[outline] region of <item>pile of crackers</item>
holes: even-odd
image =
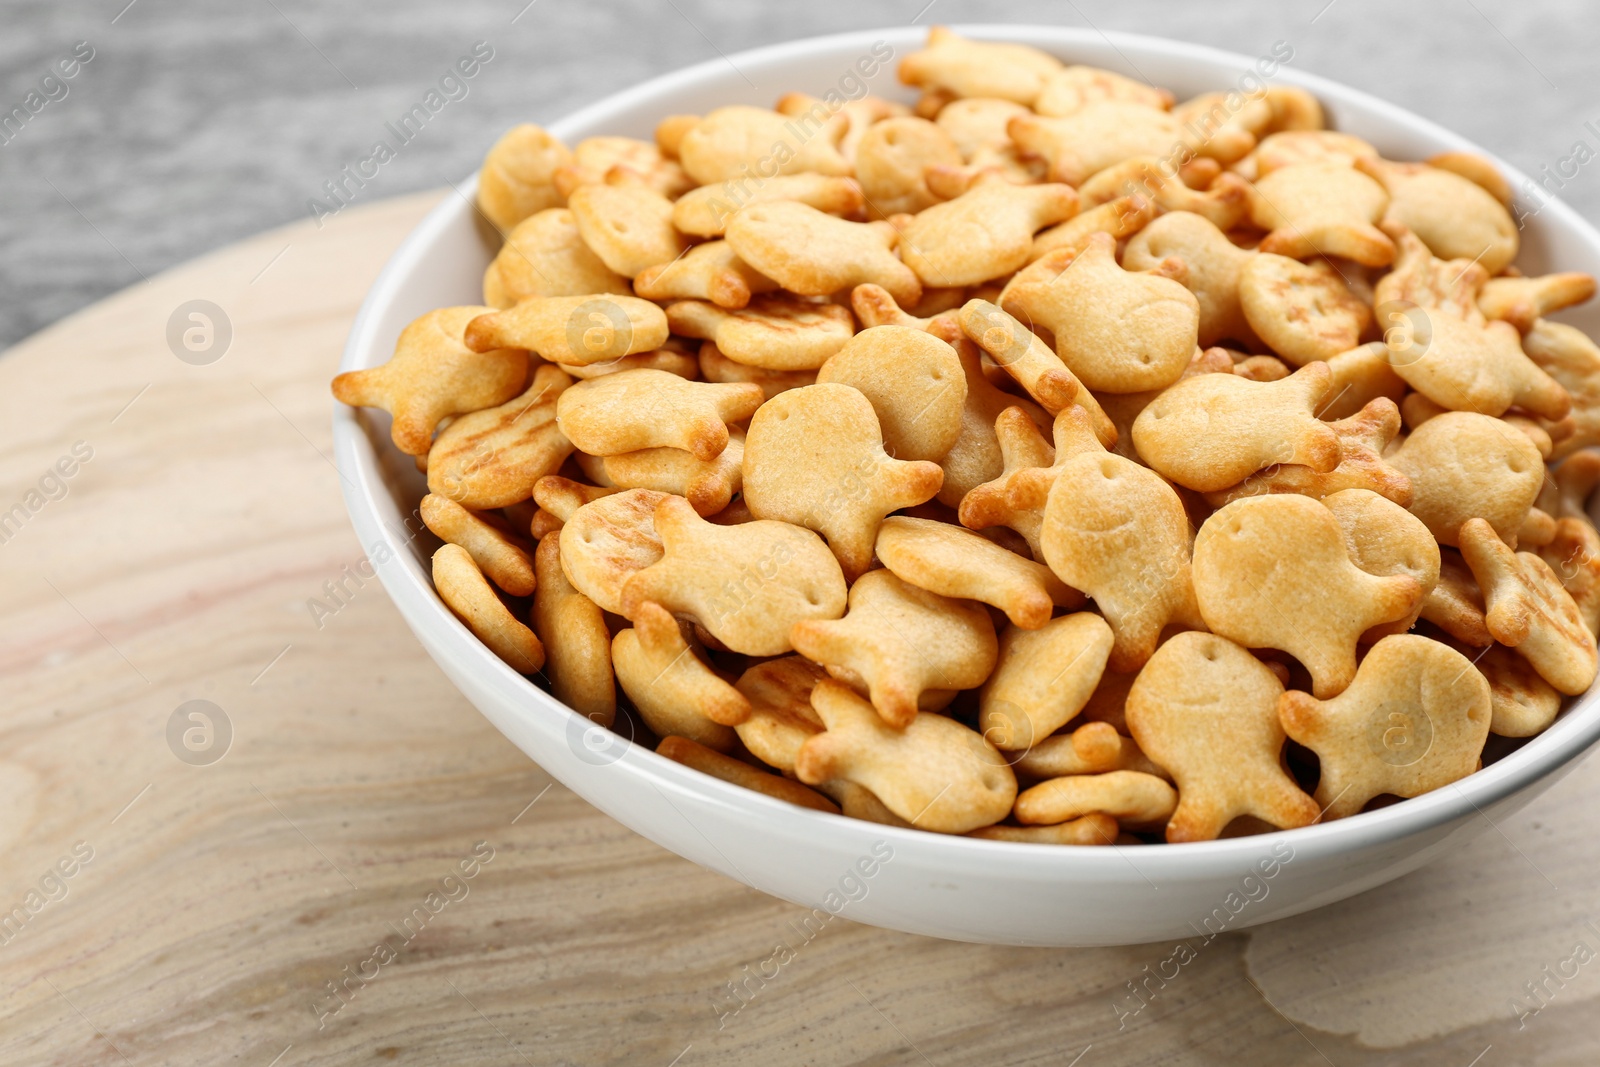
[[[395,445],[427,473],[423,520],[444,543],[432,560],[439,597],[497,655],[603,729],[614,726],[697,770],[801,806],[899,826],[1012,841],[1083,845],[1197,841],[1343,818],[1455,782],[1544,728],[1595,679],[1600,618],[1600,540],[1586,510],[1600,467],[1600,347],[1549,314],[1592,297],[1595,281],[1582,273],[1522,276],[1508,186],[1487,160],[1456,152],[1418,163],[1385,160],[1363,139],[1328,129],[1312,95],[1263,80],[1191,99],[1019,45],[972,41],[938,27],[897,72],[923,95],[914,107],[841,92],[662,118],[654,141],[595,136],[568,148],[534,125],[511,129],[485,158],[476,206],[505,242],[484,276],[484,305],[430,311],[405,329],[388,364],[335,378],[337,399],[388,411]]]

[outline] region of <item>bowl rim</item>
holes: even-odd
[[[988,840],[878,824],[850,822],[926,858],[958,865],[1003,864],[1008,875],[1034,879],[1123,871],[1136,853],[1140,875],[1185,874],[1201,867],[1239,867],[1286,842],[1296,854],[1332,856],[1365,845],[1397,841],[1477,813],[1494,825],[1485,809],[1573,764],[1600,739],[1600,684],[1575,699],[1551,726],[1494,763],[1444,787],[1367,812],[1310,826],[1218,840],[1158,845],[1045,848],[1029,843]],[[358,410],[333,402],[335,460],[351,522],[370,553],[381,542],[393,561],[376,567],[381,581],[410,626],[432,626],[440,643],[538,728],[567,731],[587,720],[497,658],[442,604],[422,565],[378,518],[377,499],[386,493],[377,452]],[[590,103],[547,126],[562,141],[654,97],[695,85],[730,65],[736,70],[886,41],[919,40],[927,31],[921,26],[894,26],[809,37],[740,51],[671,71]],[[628,744],[626,758],[616,761],[653,788],[761,819],[768,831],[802,839],[839,831],[841,817],[792,805],[693,770],[639,745]],[[387,260],[353,321],[338,369],[369,367],[379,318],[403,281],[420,268],[434,239],[466,218],[471,225],[477,178],[475,171],[430,211]],[[1203,62],[1243,71],[1255,61],[1242,53],[1139,34],[1033,24],[950,24],[951,30],[975,39],[1023,43],[1061,52],[1107,44],[1117,52]],[[1463,151],[1473,152],[1494,162],[1516,190],[1531,180],[1491,151],[1405,108],[1324,77],[1283,65],[1273,79],[1386,117]],[[1539,214],[1550,213],[1549,228],[1570,230],[1600,253],[1600,234],[1564,202],[1541,198]]]

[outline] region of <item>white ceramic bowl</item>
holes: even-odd
[[[1002,843],[891,828],[794,807],[702,775],[592,725],[503,664],[446,610],[431,586],[427,561],[433,543],[406,524],[425,488],[409,460],[392,449],[383,413],[335,406],[335,446],[351,519],[395,604],[432,658],[496,727],[560,781],[624,825],[697,863],[788,901],[883,927],[953,939],[1024,945],[1082,946],[1138,943],[1241,928],[1329,904],[1408,873],[1522,807],[1559,779],[1600,736],[1600,694],[1582,697],[1546,732],[1457,785],[1351,818],[1288,832],[1196,844],[1081,848]],[[894,57],[871,80],[871,92],[910,101],[893,67],[924,40],[923,28],[902,27],[797,41],[709,61],[609,97],[549,127],[566,144],[600,133],[649,138],[659,118],[738,102],[768,106],[785,90],[825,94],[879,41],[894,48]],[[340,369],[370,368],[388,359],[403,325],[434,307],[479,303],[481,277],[496,248],[469,207],[474,181],[443,201],[396,252],[365,301],[350,334]],[[1232,87],[1255,59],[1167,40],[1051,26],[957,26],[972,37],[1030,43],[1062,58],[1137,74],[1184,97]],[[1348,88],[1284,67],[1274,80],[1305,87],[1321,99],[1333,126],[1368,139],[1389,159],[1420,159],[1448,149],[1490,153],[1410,113]],[[1551,201],[1526,226],[1519,265],[1528,273],[1567,268],[1600,275],[1600,236],[1567,207]],[[1577,314],[1570,320],[1594,333],[1596,323]],[[1500,164],[1517,189],[1524,176]]]

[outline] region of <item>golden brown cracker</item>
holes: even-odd
[[[527,596],[535,590],[536,578],[533,563],[524,549],[493,524],[449,498],[430,493],[423,497],[419,509],[424,524],[443,541],[459,545],[467,550],[481,571],[501,589],[513,596]]]
[[[1070,608],[1082,607],[1083,595],[1063,584],[1045,565],[1010,551],[962,527],[933,520],[893,514],[881,522],[875,543],[876,555],[889,570],[907,582],[948,597],[980,601],[1003,611],[1014,625],[1027,629],[1039,629],[1049,621],[1055,605]]]
[[[918,828],[945,833],[963,833],[998,822],[1009,812],[1016,795],[1016,779],[1001,755],[980,736],[946,716],[928,713],[917,714],[902,730],[886,725],[870,704],[847,687],[825,679],[812,690],[812,704],[828,728],[802,746],[795,766],[798,779],[812,785],[842,778],[868,788],[893,813]]]
[[[1341,525],[1323,504],[1300,495],[1275,495],[1238,500],[1215,512],[1201,528],[1194,542],[1194,589],[1201,616],[1212,631],[1247,648],[1277,648],[1297,658],[1310,672],[1316,692],[1324,698],[1340,693],[1356,675],[1356,641],[1371,627],[1408,617],[1426,593],[1420,581],[1408,573],[1379,577],[1362,570],[1351,559]]]
[[[1349,687],[1332,699],[1318,699],[1299,691],[1286,692],[1279,700],[1279,717],[1288,736],[1318,754],[1322,771],[1314,797],[1328,820],[1357,814],[1370,799],[1385,794],[1413,797],[1459,780],[1477,769],[1491,718],[1489,685],[1466,657],[1441,643],[1416,635],[1395,635],[1374,644]]]
[[[1342,458],[1341,436],[1314,414],[1330,385],[1332,375],[1324,363],[1310,363],[1279,382],[1256,382],[1231,374],[1198,374],[1171,386],[1144,409],[1133,423],[1132,438],[1138,453],[1152,468],[1181,486],[1210,494],[1238,484],[1258,471],[1276,464],[1294,464],[1324,475],[1336,470]]]
[[[855,331],[850,310],[835,304],[815,301],[784,294],[755,297],[745,309],[727,310],[705,302],[679,301],[665,310],[673,334],[712,341],[725,356],[739,363],[776,371],[817,370],[849,340]]]
[[[679,614],[692,617],[729,650],[757,656],[779,655],[791,650],[789,631],[799,621],[839,619],[846,607],[846,581],[828,549],[814,533],[785,522],[759,520],[727,526],[706,522],[682,497],[666,496],[655,506],[654,527],[662,542],[663,557],[627,578],[622,587],[622,614],[632,618],[634,604],[652,600]]]
[[[684,638],[678,621],[657,604],[638,605],[634,627],[619,631],[612,642],[612,658],[616,679],[647,726],[660,736],[684,736],[720,751],[733,751],[737,737],[731,726],[749,717],[750,705],[727,681],[712,670]]]
[[[551,207],[525,219],[508,232],[505,242],[485,272],[483,282],[484,304],[504,310],[527,298],[595,294],[628,294],[628,280],[610,270],[582,240],[570,210]]]
[[[779,284],[745,263],[726,241],[711,241],[695,246],[672,261],[647,268],[634,279],[634,291],[642,297],[655,301],[686,299],[708,300],[719,307],[735,309],[747,306],[753,296],[778,289]]]
[[[901,241],[902,255],[926,287],[953,287],[974,285],[1014,273],[1029,262],[1035,233],[1075,215],[1079,197],[1065,184],[1015,185],[1000,172],[988,172],[953,200],[923,208],[906,228]]]
[[[588,455],[605,456],[657,447],[681,448],[702,460],[715,460],[729,444],[728,424],[748,419],[765,400],[763,390],[752,384],[721,384],[688,381],[668,372],[640,368],[580,382],[562,394],[557,406],[557,419],[568,439]]]
[[[751,420],[746,445],[744,496],[754,516],[794,523],[822,534],[850,578],[866,570],[880,521],[892,511],[930,499],[943,482],[941,469],[933,462],[897,460],[886,455],[876,414],[866,396],[846,384],[824,383],[784,392],[763,405]]]
[[[877,416],[886,453],[901,460],[940,460],[949,452],[961,430],[961,414],[966,398],[966,380],[953,347],[924,331],[892,325],[864,328],[823,365],[815,377],[818,383],[837,383],[853,387],[867,398]]]
[[[460,416],[439,433],[428,453],[428,490],[476,510],[506,506],[530,499],[537,480],[556,471],[574,448],[557,425],[556,415],[560,398],[573,381],[555,366],[538,365],[526,392],[504,404]]]
[[[799,806],[834,814],[840,814],[838,806],[818,792],[789,779],[765,772],[690,739],[676,736],[663,737],[656,750],[659,755],[735,785]]]
[[[1075,456],[1060,466],[1048,494],[1040,537],[1046,562],[1062,581],[1092,598],[1110,625],[1115,638],[1109,661],[1110,670],[1124,672],[1139,669],[1154,651],[1161,631],[1171,621],[1199,623],[1190,564],[1190,526],[1182,504],[1170,485],[1153,472],[1119,456],[1091,451]]]
[[[469,323],[491,308],[469,306],[437,309],[411,322],[401,333],[391,359],[379,367],[345,372],[334,378],[331,389],[336,399],[348,405],[380,407],[392,415],[391,438],[397,448],[409,455],[423,455],[429,450],[437,424],[446,417],[493,407],[517,395],[527,380],[528,355],[519,348],[472,349],[462,340]]]
[[[546,654],[545,670],[556,698],[602,727],[610,727],[616,712],[615,686],[611,658],[611,639],[600,607],[570,584],[562,567],[559,534],[547,534],[540,542],[534,558],[539,583],[535,593],[531,620],[534,631],[541,637]]]
[[[1419,425],[1387,461],[1410,480],[1414,494],[1409,509],[1426,524],[1440,544],[1456,545],[1461,524],[1472,517],[1485,518],[1500,536],[1514,545],[1517,533],[1539,493],[1546,471],[1538,450],[1525,434],[1497,419],[1469,412],[1447,412]]]
[[[810,705],[810,694],[816,683],[828,675],[823,668],[798,654],[759,662],[746,669],[734,686],[751,703],[751,715],[735,729],[747,749],[765,763],[787,774],[792,774],[799,749],[809,738],[823,731],[823,722]]]
[[[623,615],[623,587],[628,578],[662,559],[663,544],[654,524],[655,509],[667,494],[645,489],[636,489],[599,497],[579,506],[568,515],[560,531],[560,562],[571,584],[606,612]]]
[[[433,555],[432,576],[435,587],[444,603],[478,639],[513,669],[524,674],[537,674],[545,664],[545,650],[534,632],[512,614],[489,584],[468,552],[458,545],[445,544]]]
[[[476,352],[508,347],[529,349],[550,362],[567,365],[598,364],[629,355],[659,349],[668,339],[667,317],[657,305],[630,295],[585,294],[559,297],[531,297],[506,310],[489,312],[472,318],[464,330],[465,343]]]
[[[892,250],[899,237],[888,223],[858,223],[845,220],[795,201],[770,201],[742,208],[728,223],[725,235],[726,244],[746,263],[787,290],[802,295],[823,296],[866,283],[880,285],[902,303],[914,303],[921,297],[922,284],[915,273]]]
[[[903,58],[897,70],[900,82],[929,91],[945,91],[951,98],[992,97],[1030,106],[1042,90],[1046,79],[1063,68],[1060,61],[1038,49],[1026,45],[969,40],[942,26],[935,26],[930,29],[926,47]]]
[[[1162,388],[1178,380],[1196,348],[1200,308],[1194,295],[1179,282],[1156,272],[1127,272],[1115,261],[1112,237],[1094,233],[1080,250],[1060,249],[1033,262],[1008,282],[998,304],[1026,324],[1036,324],[1055,333],[1056,353],[1077,378],[1092,390],[1123,393]]]
[[[1284,687],[1270,669],[1238,645],[1218,635],[1189,632],[1176,635],[1158,649],[1128,692],[1127,724],[1140,749],[1170,772],[1177,785],[1178,804],[1165,828],[1168,842],[1215,840],[1235,817],[1250,815],[1283,829],[1314,823],[1321,809],[1284,771],[1281,758],[1286,736],[1276,713]]]
[[[541,211],[562,206],[565,198],[554,185],[553,177],[556,169],[571,162],[572,154],[566,147],[540,127],[530,124],[520,124],[507,131],[488,151],[479,174],[476,201],[478,208],[495,228],[502,232],[509,231],[523,220]]]
[[[1379,182],[1351,167],[1333,163],[1304,162],[1284,166],[1258,178],[1252,188],[1251,220],[1260,228],[1270,231],[1259,247],[1262,252],[1303,259],[1313,256],[1339,256],[1367,266],[1382,267],[1393,261],[1395,250],[1392,240],[1376,226],[1391,199]]]
[[[884,569],[864,573],[849,590],[849,610],[841,619],[797,622],[790,634],[795,650],[864,688],[886,724],[902,729],[919,714],[919,702],[926,691],[976,688],[989,676],[997,657],[997,639],[988,612],[976,602],[951,599],[913,586]]]
[[[1096,774],[1076,775],[1046,780],[1021,792],[1015,801],[1015,816],[1024,825],[1049,825],[1075,820],[1096,812],[1111,815],[1120,825],[1136,828],[1153,829],[1165,824],[1177,805],[1177,793],[1170,784],[1158,777],[1140,772],[1119,770]]]
[[[1409,478],[1386,461],[1383,454],[1400,429],[1400,413],[1392,400],[1380,396],[1352,416],[1325,424],[1338,436],[1340,452],[1339,464],[1331,471],[1319,472],[1309,466],[1292,463],[1277,465],[1253,474],[1237,485],[1225,490],[1204,494],[1212,507],[1221,507],[1235,499],[1278,492],[1292,492],[1320,499],[1347,489],[1371,490],[1403,507],[1411,503],[1413,492]]]
[[[1042,628],[1027,630],[1011,625],[1000,634],[997,665],[979,693],[979,726],[985,738],[1002,751],[1027,750],[1044,740],[1076,716],[1095,689],[1103,673],[1113,640],[1110,627],[1098,616],[1086,611],[1050,620]],[[1092,736],[1114,729],[1103,723],[1095,723]],[[1082,749],[1091,748],[1087,736]],[[1116,769],[1114,761],[1110,764],[1102,769]],[[1113,744],[1117,757],[1121,744]]]
[[[1461,553],[1484,595],[1486,627],[1497,642],[1516,649],[1548,683],[1567,695],[1584,693],[1597,673],[1596,639],[1560,579],[1538,555],[1509,548],[1485,519],[1475,518],[1463,523],[1460,531]]]

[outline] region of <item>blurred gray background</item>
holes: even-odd
[[[369,154],[378,135],[480,39],[494,47],[494,59],[359,196],[358,203],[434,187],[466,175],[503,128],[520,121],[544,122],[654,74],[749,47],[802,36],[891,24],[978,21],[1050,23],[1149,33],[1256,54],[1283,38],[1295,46],[1294,66],[1338,79],[1406,106],[1483,144],[1532,174],[1556,165],[1580,139],[1599,151],[1600,129],[1600,69],[1592,60],[1600,34],[1600,11],[1583,0],[1291,0],[1238,0],[1200,5],[1158,0],[1059,0],[989,4],[967,0],[822,0],[777,4],[716,0],[390,0],[333,4],[301,0],[48,0],[0,0],[0,114],[16,108],[78,41],[88,42],[94,57],[0,151],[0,348],[116,290],[214,248],[273,226],[309,217],[307,203],[340,168]],[[1560,194],[1591,219],[1600,219],[1600,163],[1579,169]]]

